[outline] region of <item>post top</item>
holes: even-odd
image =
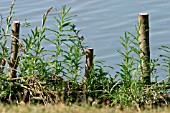
[[[13,23],[20,23],[20,21],[13,21]]]
[[[89,50],[93,50],[93,48],[86,48]]]
[[[147,13],[139,13],[139,15],[150,15]]]

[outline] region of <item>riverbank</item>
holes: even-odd
[[[66,106],[62,104],[58,105],[49,105],[45,106],[41,105],[23,105],[15,106],[7,105],[5,106],[1,104],[0,107],[0,112],[3,113],[38,113],[36,112],[43,113],[92,113],[96,112],[101,113],[130,113],[134,112],[147,113],[169,113],[170,109],[170,107],[166,108],[161,108],[145,110],[138,110],[129,108],[123,109],[125,110],[120,110],[120,107],[114,108],[98,108],[86,106],[74,106],[76,105],[70,106]]]

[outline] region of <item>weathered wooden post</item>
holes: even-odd
[[[17,70],[16,72],[17,67],[18,63],[17,65],[18,61],[18,57],[19,45],[19,37],[20,23],[19,21],[13,21],[12,26],[12,35],[11,50],[11,59],[10,57],[11,63],[10,65],[11,69],[10,78],[15,78],[16,76],[16,74]]]
[[[93,48],[87,48],[86,51],[86,58],[85,71],[84,81],[85,83],[84,82],[83,95],[84,101],[86,102],[88,97],[87,96],[86,94],[87,82],[89,78],[89,74],[91,69],[92,69],[93,65]]]
[[[142,71],[142,78],[145,83],[149,83],[150,81],[150,56],[149,41],[149,14],[147,13],[139,13],[138,16],[139,33],[140,34],[139,39],[140,47],[141,51],[140,56],[142,64],[141,66],[143,67],[141,67]]]
[[[89,76],[89,72],[90,70],[93,66],[93,48],[90,48],[86,49],[86,59],[85,72],[85,76],[87,80]]]

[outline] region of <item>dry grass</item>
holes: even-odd
[[[164,108],[154,109],[150,110],[138,111],[131,109],[126,108],[126,109],[122,111],[118,108],[98,108],[86,106],[82,107],[78,106],[66,106],[62,104],[58,105],[49,105],[45,106],[41,105],[22,105],[18,106],[12,105],[14,106],[5,105],[5,106],[1,104],[0,107],[0,113],[130,113],[134,112],[145,113],[169,113],[170,109],[170,108]]]

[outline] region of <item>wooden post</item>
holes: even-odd
[[[18,63],[17,65],[18,61],[18,57],[19,45],[19,37],[20,23],[19,21],[13,21],[12,26],[12,36],[11,51],[11,59],[10,57],[11,63],[10,65],[11,69],[10,78],[15,78],[16,76],[16,71],[17,67]]]
[[[85,76],[88,80],[89,74],[89,72],[93,65],[93,48],[90,48],[86,49],[86,59],[85,72]]]
[[[149,41],[149,14],[147,13],[139,13],[138,16],[139,33],[140,34],[139,39],[141,54],[140,52],[140,57],[142,61],[141,60],[142,64],[141,66],[142,72],[142,78],[145,83],[150,83],[150,56]]]
[[[93,48],[87,48],[86,51],[86,58],[85,71],[84,83],[83,94],[83,98],[84,102],[87,102],[88,100],[88,96],[86,94],[87,83],[89,76],[90,69],[93,67]]]

